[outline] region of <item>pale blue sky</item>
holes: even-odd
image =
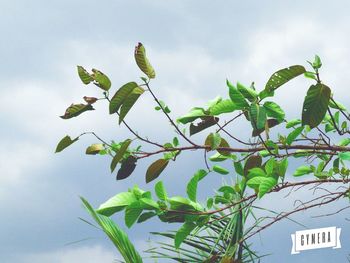
[[[101,232],[78,220],[78,216],[88,218],[77,196],[83,195],[96,206],[111,196],[137,183],[143,188],[152,189],[154,184],[144,185],[144,172],[150,161],[141,162],[134,175],[127,180],[116,182],[109,172],[109,159],[84,155],[85,146],[96,141],[91,137],[85,137],[63,154],[53,155],[57,141],[67,134],[74,136],[91,129],[108,139],[124,140],[127,136],[125,129],[119,128],[114,118],[105,114],[107,105],[96,105],[99,110],[65,122],[58,117],[71,102],[79,102],[84,95],[98,95],[97,88],[83,86],[75,73],[77,64],[100,69],[111,77],[114,90],[126,82],[136,79],[141,75],[133,60],[133,48],[138,41],[144,43],[157,73],[153,89],[173,110],[173,117],[182,114],[195,105],[201,105],[218,95],[226,96],[225,78],[246,83],[255,82],[259,89],[276,69],[294,64],[303,64],[316,53],[322,57],[324,64],[322,72],[324,81],[333,89],[336,98],[346,105],[350,97],[348,90],[350,59],[350,38],[349,15],[350,5],[348,1],[244,1],[110,1],[40,1],[0,0],[0,31],[2,35],[0,43],[0,86],[1,94],[0,165],[2,172],[0,178],[0,263],[37,263],[110,262],[119,256]],[[310,216],[329,210],[318,210],[295,217],[310,228],[336,225],[343,228],[342,238],[343,248],[338,250],[327,249],[290,256],[291,243],[290,234],[301,228],[286,221],[275,225],[262,234],[261,241],[257,239],[256,248],[262,253],[274,253],[261,262],[346,262],[346,255],[350,253],[349,223],[343,219],[349,216],[349,212],[323,219],[311,219]],[[172,130],[162,115],[152,110],[154,105],[151,99],[145,97],[127,117],[128,122],[149,137],[164,140],[170,136]],[[203,168],[201,155],[192,154],[171,165],[161,177],[171,194],[182,194],[185,184],[197,168]],[[303,97],[310,82],[299,80],[287,85],[277,98],[290,118],[299,116]],[[126,231],[140,250],[147,248],[148,231],[164,230],[172,227],[154,220]],[[273,196],[262,201],[264,205],[281,209],[292,201]],[[220,176],[203,182],[202,195],[223,182]],[[245,133],[245,126],[232,126],[236,133]],[[86,238],[90,240],[69,245],[65,244]],[[121,214],[115,218],[124,227]],[[311,195],[305,191],[298,194],[307,198]],[[338,203],[337,208],[345,203]]]

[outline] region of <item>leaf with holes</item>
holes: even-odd
[[[238,82],[237,83],[237,88],[240,93],[247,99],[251,102],[253,102],[257,99],[258,95],[258,94],[254,89],[246,87],[245,86]]]
[[[103,73],[100,71],[96,69],[92,69],[93,74],[92,77],[94,78],[95,82],[94,82],[97,86],[106,91],[108,91],[109,90],[111,86],[111,82],[107,76]]]
[[[122,162],[121,167],[118,172],[116,178],[117,180],[121,180],[126,178],[130,176],[136,167],[137,159],[137,158],[133,156],[130,156]]]
[[[142,43],[138,43],[139,44],[135,47],[135,51],[134,54],[136,62],[141,71],[142,71],[151,79],[155,78],[155,71],[151,65],[147,57],[146,56],[146,51]]]
[[[119,124],[122,122],[127,114],[133,106],[140,96],[140,95],[144,93],[144,89],[143,89],[140,87],[135,87],[133,90],[124,101],[122,105],[121,106],[119,118]]]
[[[94,110],[94,108],[89,104],[71,104],[66,110],[64,115],[63,116],[59,116],[63,119],[69,119],[77,116],[81,114],[86,111]]]
[[[169,162],[169,160],[161,159],[160,159],[156,161],[149,166],[146,173],[146,183],[148,183],[154,180],[159,177],[159,176],[163,171],[165,169]]]
[[[330,98],[331,92],[330,88],[323,84],[317,83],[319,84],[313,85],[310,87],[304,100],[303,106],[302,117],[302,125],[308,125],[312,128],[316,127],[321,123],[323,119],[326,114]]]
[[[218,123],[219,119],[219,118],[211,116],[204,116],[206,117],[202,117],[202,121],[197,124],[195,124],[191,123],[190,128],[190,136],[191,136],[204,130]]]
[[[71,136],[66,135],[68,136],[65,136],[65,137],[61,139],[56,148],[55,153],[61,152],[63,150],[68,147],[79,139],[79,137],[76,138],[72,140],[70,137]]]
[[[113,158],[110,167],[112,173],[115,169],[117,165],[121,160],[123,157],[129,146],[132,141],[133,140],[128,139],[126,140],[125,140],[116,154]]]
[[[272,75],[268,81],[265,87],[265,91],[270,92],[274,91],[276,89],[289,81],[294,78],[302,74],[306,71],[304,67],[300,65],[294,65],[280,70],[279,70]]]
[[[81,66],[77,66],[78,73],[79,77],[84,84],[86,85],[92,82],[95,79]]]

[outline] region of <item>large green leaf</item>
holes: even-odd
[[[196,173],[191,179],[187,185],[187,194],[190,200],[194,202],[196,202],[197,194],[197,190],[198,182],[204,178],[208,173],[207,171],[200,169],[202,170],[197,171]]]
[[[186,123],[192,122],[197,119],[201,117],[207,116],[204,109],[199,107],[194,107],[196,108],[192,108],[190,112],[183,116],[178,118],[177,121],[178,122],[184,124],[188,124]]]
[[[177,232],[175,236],[174,242],[176,250],[177,249],[179,248],[181,244],[191,232],[196,226],[193,222],[185,222]]]
[[[226,83],[229,88],[229,95],[232,101],[237,107],[239,109],[243,109],[249,107],[249,105],[245,99],[245,98],[236,87],[227,80],[226,79]]]
[[[161,159],[160,159],[156,161],[149,166],[146,173],[146,183],[148,183],[154,180],[159,177],[159,176],[163,171],[165,169],[169,162],[169,160]]]
[[[111,172],[113,172],[117,165],[123,157],[129,146],[132,141],[133,140],[128,139],[126,140],[125,140],[116,154],[113,158],[110,166]]]
[[[155,71],[151,65],[147,57],[146,56],[146,51],[142,43],[137,43],[139,44],[135,47],[135,51],[134,53],[136,62],[139,68],[150,78],[155,78]]]
[[[250,113],[249,111],[251,123],[253,127],[253,129],[260,130],[258,129],[262,129],[265,127],[266,117],[266,112],[265,108],[255,103],[253,103],[250,107]]]
[[[108,217],[99,214],[95,212],[95,211],[92,207],[85,199],[81,197],[82,202],[87,210],[96,222],[102,229],[113,243],[120,253],[124,259],[126,263],[141,263],[143,262],[141,257],[133,245],[130,241],[126,233],[122,230]]]
[[[265,108],[267,116],[277,119],[280,123],[281,122],[284,120],[285,116],[285,114],[282,108],[277,104],[273,102],[269,101],[268,101],[264,103],[263,107]]]
[[[277,184],[277,180],[275,178],[271,177],[267,177],[266,176],[259,186],[259,190],[258,197],[261,198],[268,192]]]
[[[227,100],[223,100],[218,103],[209,109],[210,113],[210,114],[215,115],[219,115],[225,113],[229,113],[239,109],[240,108],[231,101],[233,100],[228,99]]]
[[[291,145],[296,138],[301,134],[304,129],[304,126],[300,126],[302,127],[299,127],[294,130],[288,135],[286,139],[286,143],[289,145]]]
[[[76,137],[76,138],[72,140],[70,136],[66,135],[68,136],[65,136],[65,137],[61,139],[56,148],[55,153],[61,152],[63,150],[75,142],[80,138],[78,137]]]
[[[122,192],[109,199],[105,202],[101,204],[97,211],[97,212],[106,216],[110,216],[117,212],[121,211],[122,210],[127,206],[136,201],[137,199],[134,193],[130,192]]]
[[[92,82],[95,79],[81,66],[77,66],[78,74],[82,82],[86,85]]]
[[[294,78],[302,74],[306,71],[304,67],[299,65],[293,65],[295,66],[290,66],[290,67],[279,70],[272,75],[268,81],[265,87],[266,92],[271,92],[289,81]]]
[[[308,125],[313,128],[319,125],[322,121],[327,111],[328,106],[330,98],[331,92],[330,88],[323,84],[317,83],[319,84],[313,85],[310,87],[304,100],[302,115],[302,125]]]
[[[128,228],[130,228],[137,220],[141,214],[143,210],[142,206],[140,203],[140,201],[135,201],[128,206],[126,207],[125,214],[125,223]]]
[[[118,171],[116,178],[117,180],[121,180],[126,178],[130,176],[136,167],[137,159],[137,158],[131,155],[127,159],[123,160],[121,164],[121,168]]]
[[[120,111],[119,120],[119,124],[123,121],[126,115],[130,110],[140,96],[140,95],[144,93],[144,89],[140,88],[142,87],[137,87],[133,89],[133,90],[125,100],[122,105]]]
[[[262,177],[267,175],[266,174],[263,169],[262,169],[258,167],[254,167],[254,168],[249,169],[248,176],[248,178],[258,177]]]
[[[112,114],[117,112],[126,99],[137,86],[138,88],[138,84],[135,82],[129,82],[124,85],[119,89],[118,90],[112,98],[109,105],[109,113]]]
[[[63,119],[69,119],[77,116],[81,114],[86,111],[93,110],[95,110],[94,109],[91,104],[71,104],[66,110],[64,115],[63,116],[59,116]]]
[[[257,99],[258,95],[258,94],[254,89],[246,87],[245,86],[238,82],[237,83],[237,88],[240,93],[247,99],[251,102],[253,102]]]
[[[164,186],[162,181],[160,181],[155,184],[155,192],[157,196],[160,200],[166,201],[168,197],[167,198],[167,193]]]
[[[92,77],[94,78],[95,82],[94,82],[97,86],[106,91],[108,91],[109,90],[111,86],[111,82],[107,76],[103,73],[100,71],[96,69],[92,69],[93,74]]]
[[[350,161],[350,152],[341,152],[340,154],[339,152],[339,157],[341,160],[345,160]]]

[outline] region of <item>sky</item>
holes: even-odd
[[[70,120],[58,118],[72,102],[81,102],[83,96],[99,96],[100,92],[96,87],[83,85],[77,76],[76,65],[99,69],[110,77],[113,91],[128,81],[138,80],[141,74],[134,62],[133,53],[135,44],[142,42],[157,73],[152,86],[157,95],[169,105],[174,117],[184,114],[193,106],[200,106],[219,95],[226,96],[225,80],[239,81],[248,85],[253,81],[258,89],[262,89],[270,75],[278,69],[295,64],[304,64],[317,53],[323,59],[322,78],[332,90],[336,99],[346,105],[349,100],[350,32],[348,12],[350,5],[349,1],[197,1],[189,0],[163,1],[159,0],[123,1],[77,1],[0,0],[0,30],[2,37],[0,44],[0,88],[1,94],[0,113],[0,165],[1,169],[0,184],[0,263],[38,263],[111,262],[118,257],[118,253],[101,232],[78,219],[89,218],[78,197],[82,195],[96,207],[110,197],[136,184],[150,191],[155,184],[144,185],[144,173],[151,160],[141,162],[132,177],[118,182],[109,171],[109,159],[102,156],[88,156],[84,154],[86,146],[97,141],[92,137],[86,136],[63,153],[53,154],[57,143],[66,133],[74,137],[85,131],[94,131],[103,138],[122,141],[128,137],[127,129],[118,126],[116,118],[107,114],[108,105],[104,103],[96,104],[96,110]],[[310,262],[345,262],[350,250],[348,210],[337,216],[315,219],[310,216],[345,206],[343,200],[329,208],[321,208],[293,217],[310,228],[334,226],[342,227],[342,248],[337,250],[327,249],[303,252],[299,255],[290,256],[291,244],[290,234],[302,227],[287,221],[277,223],[254,240],[256,249],[263,254],[272,253],[263,262]],[[144,96],[126,118],[127,122],[145,136],[161,141],[169,140],[173,135],[173,130],[163,115],[153,110],[155,105],[150,97]],[[195,153],[189,153],[170,166],[161,177],[169,192],[174,195],[184,194],[186,183],[198,168],[204,168],[201,156]],[[276,99],[286,111],[288,119],[300,116],[303,98],[310,82],[306,80],[295,80],[278,93]],[[175,228],[155,220],[127,229],[120,213],[114,218],[128,234],[140,251],[148,248],[149,231],[160,231]],[[292,207],[293,200],[282,199],[283,195],[274,194],[261,201],[261,205],[277,208]],[[226,179],[220,176],[206,179],[200,189],[202,198]],[[244,125],[232,125],[232,133],[249,135]],[[298,197],[312,198],[310,191],[298,192]]]

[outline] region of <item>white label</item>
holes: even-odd
[[[332,247],[333,249],[337,248],[341,248],[340,240],[340,236],[341,228],[331,227],[326,228],[312,229],[309,230],[297,231],[293,234],[291,236],[293,244],[291,254],[295,254],[300,253],[300,251],[313,249],[324,248],[328,248]]]

